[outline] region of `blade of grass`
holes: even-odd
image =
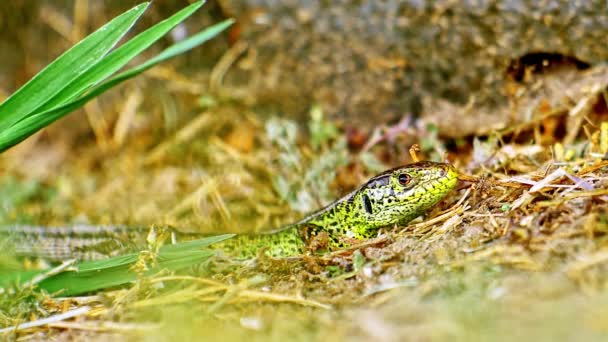
[[[148,7],[149,3],[142,3],[112,20],[78,43],[63,54],[41,71],[0,105],[0,131],[5,131],[9,127],[34,111],[78,77],[88,70],[107,54],[135,23]]]
[[[57,293],[63,296],[72,296],[126,284],[137,279],[138,275],[130,268],[138,259],[140,253],[130,253],[124,255],[102,260],[82,262],[76,265],[77,271],[65,271],[49,277],[39,282],[38,287],[50,293]],[[163,269],[177,271],[203,262],[213,256],[216,252],[204,248],[212,244],[231,238],[235,234],[225,234],[161,247],[157,260],[158,264],[145,273],[151,275]],[[4,275],[0,281],[0,286],[7,286],[18,281],[23,284],[44,271],[37,271],[14,272]]]
[[[92,86],[97,84],[113,74],[171,30],[180,23],[186,19],[201,7],[206,2],[203,0],[194,3],[184,8],[178,12],[134,37],[120,47],[110,53],[100,61],[67,86],[36,111],[45,111],[53,108],[79,96]]]
[[[73,111],[81,107],[89,101],[108,90],[125,81],[138,75],[157,64],[177,55],[185,52],[199,45],[212,38],[224,30],[233,23],[233,20],[229,19],[212,26],[191,37],[168,48],[155,57],[104,82],[95,87],[81,97],[64,105],[46,111],[33,114],[15,124],[8,130],[0,131],[0,153],[20,142],[37,131]]]

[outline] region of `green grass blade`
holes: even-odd
[[[118,286],[123,285],[136,280],[138,275],[129,268],[137,261],[137,254],[130,254],[128,261],[128,265],[100,268],[95,270],[74,272],[64,272],[44,280],[38,284],[39,288],[51,293],[56,293],[61,296],[72,296]],[[150,268],[145,275],[151,275],[158,272],[163,269],[169,269],[175,271],[201,263],[216,254],[212,251],[207,250],[178,253],[173,255],[165,253],[162,258],[159,258],[157,266]]]
[[[38,283],[38,287],[50,293],[57,293],[62,296],[72,296],[126,284],[137,279],[138,275],[129,268],[138,260],[139,253],[130,253],[125,255],[102,260],[82,262],[76,265],[77,271],[65,271],[49,277]],[[163,246],[159,252],[156,266],[151,268],[146,274],[151,275],[163,269],[175,271],[199,264],[213,256],[216,252],[204,248],[212,244],[231,238],[235,234],[224,234],[176,244]],[[4,274],[0,280],[0,286],[6,287],[18,281],[22,283],[32,279],[37,275],[46,271],[26,271],[24,272],[13,272],[9,274]]]
[[[197,46],[214,37],[233,23],[233,20],[229,19],[214,25],[189,38],[166,49],[155,57],[100,84],[81,97],[73,101],[59,107],[43,112],[35,113],[13,125],[9,130],[0,131],[0,153],[25,139],[40,129],[45,127],[62,117],[79,108],[92,99],[121,83],[140,74],[151,67],[172,57],[185,52]]]
[[[115,79],[121,79],[120,82],[133,77],[166,60],[190,50],[199,45],[211,39],[233,24],[235,20],[231,19],[227,19],[204,30],[196,34],[191,37],[173,45],[170,47],[162,51],[161,53],[138,66],[128,70],[116,76]],[[112,82],[111,78],[108,82]]]
[[[0,105],[0,131],[4,131],[12,125],[36,110],[54,96],[60,92],[69,84],[101,60],[129,30],[148,7],[148,3],[142,3],[117,17],[78,43],[63,54],[41,71]]]
[[[45,111],[62,104],[81,95],[81,94],[92,86],[97,84],[113,74],[117,71],[180,23],[186,19],[201,7],[206,2],[203,0],[194,3],[184,8],[172,16],[162,21],[131,39],[123,45],[110,53],[98,63],[71,83],[41,107],[37,111]]]

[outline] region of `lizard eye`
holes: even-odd
[[[398,181],[400,185],[405,186],[411,181],[411,176],[410,176],[407,174],[403,173],[398,175]]]

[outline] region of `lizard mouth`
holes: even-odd
[[[431,186],[434,190],[447,193],[454,188],[457,182],[458,178],[458,173],[454,167],[449,164],[442,164],[441,169],[436,176],[421,183],[423,185]],[[438,188],[441,187],[441,189]]]

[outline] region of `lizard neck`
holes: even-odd
[[[364,216],[359,205],[355,200],[357,191],[354,191],[320,210],[309,215],[295,224],[299,227],[307,227],[309,238],[322,234],[327,234],[327,249],[336,249],[350,246],[350,242],[354,239],[359,240],[367,239],[375,235],[376,230],[370,230],[367,221]]]
[[[309,248],[315,250],[316,248],[333,250],[350,246],[348,242],[354,239],[361,240],[369,237],[359,233],[361,227],[366,228],[364,217],[359,213],[357,205],[352,200],[355,192],[350,194],[307,216],[298,222],[265,233],[236,235],[238,236],[210,246],[213,249],[220,250],[224,253],[233,257],[245,259],[256,257],[263,249],[270,257],[283,257],[298,256],[304,254]]]
[[[212,249],[219,250],[228,255],[240,259],[248,259],[257,257],[263,249],[269,257],[288,257],[301,255],[305,252],[306,246],[301,234],[300,226],[294,224],[272,232],[253,234],[246,234],[238,235],[230,239],[208,246]]]

